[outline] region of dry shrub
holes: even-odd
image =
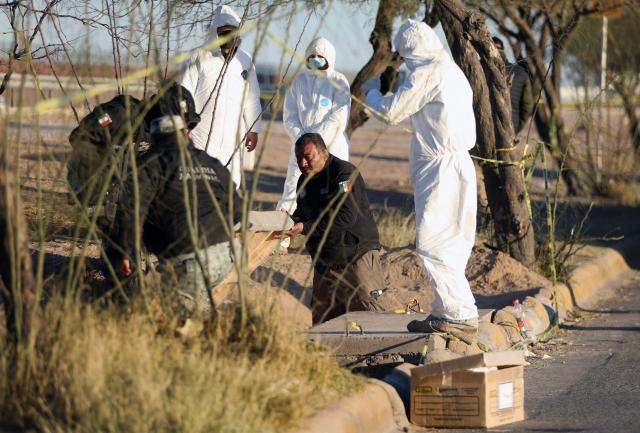
[[[567,282],[576,266],[576,258],[584,247],[595,238],[588,237],[586,233],[592,209],[593,203],[588,206],[575,203],[559,203],[556,196],[548,209],[541,206],[534,206],[533,209],[537,248],[537,267],[544,276],[553,282],[558,281]],[[548,223],[550,219],[552,222],[553,232],[550,232]],[[551,218],[547,217],[548,212],[551,212]]]
[[[385,208],[374,212],[374,217],[376,221],[380,237],[380,243],[387,248],[394,248],[410,246],[415,244],[416,235],[415,220],[415,214],[413,211],[409,213],[400,209],[392,208]]]
[[[21,428],[34,428],[39,431],[121,432],[209,432],[213,431],[254,432],[283,431],[331,400],[353,391],[362,383],[361,379],[338,367],[332,357],[307,341],[305,337],[288,326],[286,319],[255,313],[248,318],[244,327],[240,329],[239,308],[226,308],[214,324],[207,325],[201,334],[187,340],[175,334],[175,317],[151,320],[144,302],[124,308],[83,306],[58,299],[52,301],[44,308],[43,325],[37,334],[33,350],[14,353],[0,342],[0,413],[3,421]]]
[[[494,244],[496,244],[496,234],[492,216],[488,205],[486,201],[478,200],[478,204],[476,218],[476,234],[475,245],[491,245],[494,249],[497,248]],[[484,190],[483,186],[482,190]]]
[[[601,193],[605,196],[624,206],[638,206],[640,203],[640,184],[634,180],[627,181],[616,179],[609,179],[601,184]]]
[[[228,308],[200,334],[188,339],[177,335],[178,319],[171,309],[144,293],[127,297],[132,302],[115,302],[106,294],[91,303],[84,302],[84,291],[95,295],[99,288],[89,269],[81,269],[78,281],[70,281],[62,264],[45,282],[39,277],[39,286],[55,286],[60,293],[47,294],[47,302],[42,308],[42,325],[33,336],[33,344],[18,351],[3,338],[4,326],[0,324],[0,418],[3,429],[55,432],[69,431],[86,432],[282,432],[328,403],[357,389],[365,380],[339,367],[331,354],[310,343],[287,316],[277,314],[270,308],[253,309],[245,322],[240,322],[238,308]],[[27,220],[32,241],[60,240],[57,235],[73,236],[79,228],[81,242],[87,230],[84,220],[74,215],[78,211],[56,195],[44,195],[41,203],[35,194],[27,195]],[[65,251],[49,255],[70,263],[78,252],[69,252],[65,241]],[[42,246],[43,257],[51,248],[52,241]],[[161,287],[149,285],[147,292],[160,292]]]
[[[79,207],[68,204],[66,197],[50,196],[43,198],[40,203],[37,198],[31,197],[26,197],[24,210],[24,214],[26,221],[30,239],[36,239],[46,241],[50,240],[57,235],[65,235],[70,236],[78,224],[84,230],[87,225],[82,217]]]

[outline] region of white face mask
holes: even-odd
[[[327,64],[327,60],[325,58],[321,57],[313,57],[309,59],[308,58],[308,63],[311,68],[314,69],[320,69],[324,68]]]

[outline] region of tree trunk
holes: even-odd
[[[535,66],[530,70],[532,78],[532,88],[535,99],[539,95],[541,90],[547,104],[536,104],[534,121],[539,135],[555,161],[559,178],[561,177],[567,188],[567,193],[574,196],[585,191],[578,177],[578,169],[575,162],[570,156],[570,149],[569,138],[566,133],[564,119],[561,109],[559,90],[546,75],[546,69],[541,71],[540,66]],[[535,55],[533,50],[527,49],[528,57]],[[553,68],[557,68],[554,63]]]
[[[618,93],[622,99],[625,112],[629,122],[629,134],[636,152],[640,154],[640,122],[637,113],[637,107],[635,101],[635,95],[627,93],[629,92],[619,90]]]
[[[550,121],[552,132],[555,132],[555,140],[550,141],[552,149],[556,151],[555,159],[557,163],[563,165],[560,175],[561,175],[567,187],[567,193],[574,196],[584,193],[584,185],[580,182],[578,174],[579,169],[576,165],[576,161],[572,158],[570,138],[566,131],[560,96],[561,78],[561,48],[554,52],[552,71],[553,94],[550,100],[551,116]],[[560,47],[560,41],[554,41],[554,46]]]
[[[562,179],[567,189],[567,194],[573,196],[577,195],[584,191],[584,186],[579,180],[574,160],[570,158],[567,147],[569,138],[564,131],[564,126],[558,126],[558,122],[562,125],[564,125],[563,117],[550,115],[545,107],[538,105],[534,119],[537,131],[545,146],[550,153],[556,165],[556,169],[558,173],[558,179]]]
[[[510,99],[503,61],[491,41],[491,37],[481,16],[470,12],[457,0],[438,0],[436,6],[443,28],[451,45],[451,51],[456,62],[460,67],[469,81],[473,91],[473,103],[476,122],[477,144],[481,158],[499,162],[481,162],[489,205],[499,242],[506,247],[511,256],[531,270],[535,265],[535,241],[521,168],[518,163],[519,157],[512,148],[515,142],[515,136],[512,125]]]
[[[15,341],[23,341],[28,337],[32,322],[32,315],[35,304],[35,285],[31,267],[31,258],[29,252],[27,234],[20,199],[19,183],[16,178],[16,168],[10,164],[11,155],[5,133],[4,125],[0,125],[0,258],[0,286],[4,300],[6,323],[9,337]]]
[[[393,21],[397,14],[397,9],[401,0],[380,0],[377,13],[374,27],[369,40],[373,48],[373,53],[370,59],[358,73],[351,84],[351,94],[362,101],[364,100],[364,84],[370,80],[376,78],[382,74],[388,66],[399,67],[402,62],[401,58],[397,54],[392,51],[392,41]],[[349,138],[355,130],[362,125],[369,119],[362,104],[352,104],[347,131]]]
[[[556,163],[559,178],[561,176],[567,188],[567,194],[574,196],[584,192],[584,188],[578,176],[579,169],[576,162],[571,157],[569,138],[565,130],[565,124],[560,101],[560,87],[553,84],[560,81],[560,65],[559,54],[555,53],[550,77],[546,75],[548,70],[542,61],[534,65],[528,64],[530,74],[533,78],[532,83],[534,98],[542,91],[547,104],[537,104],[534,119],[540,137],[551,154]],[[537,47],[532,47],[525,43],[529,59],[533,58],[543,52]]]

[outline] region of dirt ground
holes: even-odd
[[[479,308],[494,308],[512,303],[515,298],[521,299],[551,284],[546,278],[527,269],[518,262],[507,255],[478,245],[473,251],[467,266],[466,273]],[[413,248],[400,248],[383,252],[381,258],[385,272],[385,286],[389,289],[383,296],[390,297],[395,308],[404,308],[415,299],[423,312],[429,312],[434,298],[434,293],[428,276]],[[308,254],[292,252],[284,255],[276,253],[252,274],[252,279],[257,282],[268,283],[274,288],[284,289],[302,305],[292,307],[303,322],[310,319],[310,313],[304,313],[310,302],[312,277],[311,259]]]
[[[69,221],[63,224],[59,220],[64,220],[66,201],[65,162],[70,150],[66,138],[73,126],[68,120],[61,124],[50,121],[38,127],[31,121],[18,128],[16,123],[10,124],[9,132],[13,140],[22,144],[19,149],[22,186],[31,229],[39,218],[45,221],[47,264],[57,257],[58,262],[70,253]],[[407,168],[411,134],[402,128],[385,126],[374,121],[356,131],[351,141],[352,162],[360,168],[368,188],[369,198],[374,208],[399,209],[409,212],[413,210],[412,189]],[[478,245],[474,250],[466,272],[480,308],[500,306],[512,301],[513,297],[522,297],[549,283],[544,277],[528,270],[506,255]],[[275,122],[268,126],[264,125],[257,157],[260,166],[249,179],[258,179],[253,207],[257,209],[272,210],[280,196],[285,177],[291,144],[281,123]],[[433,295],[428,279],[412,247],[387,251],[383,256],[386,272],[386,282],[400,309],[415,298],[423,310],[428,311]],[[275,254],[251,275],[255,282],[286,289],[289,305],[308,304],[312,276],[310,258],[304,253],[292,252],[285,255]],[[534,200],[540,202],[541,172],[533,174],[530,191]],[[99,251],[93,243],[88,254],[91,260],[97,261]],[[38,218],[37,198],[41,198],[43,211]],[[601,215],[613,215],[618,211],[605,209]],[[40,244],[34,242],[31,246],[36,250]],[[555,184],[555,178],[551,177],[551,189]],[[528,143],[536,141],[532,135]]]

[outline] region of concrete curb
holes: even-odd
[[[618,251],[611,249],[607,249],[603,254],[581,266],[573,271],[567,284],[557,284],[555,292],[558,296],[559,315],[561,320],[565,318],[567,312],[579,306],[590,298],[598,287],[615,278],[620,274],[631,269],[622,254]],[[552,301],[554,300],[554,291],[552,287],[543,289],[538,293]],[[629,247],[635,247],[635,245],[629,245]]]
[[[400,388],[402,395],[406,393],[412,365],[404,364],[396,368],[397,372],[390,381],[394,386],[371,378],[364,389],[353,395],[342,399],[319,412],[310,418],[299,428],[289,433],[384,433],[410,431],[404,403],[395,388]],[[599,287],[631,269],[624,257],[640,259],[640,237],[634,237],[618,244],[616,250],[610,248],[573,271],[568,283],[541,289],[535,298],[529,297],[525,300],[526,313],[538,327],[554,323],[553,310],[547,306],[553,305],[554,297],[558,296],[559,320],[565,319],[567,313],[587,301]],[[488,323],[485,332],[488,339],[503,341],[506,334],[512,345],[513,325],[508,318],[511,313],[508,307],[494,313],[493,318],[498,317],[500,323]],[[550,335],[549,329],[539,330],[536,335]],[[456,345],[448,345],[447,352]],[[538,317],[546,313],[547,317]],[[452,352],[451,356],[460,356]]]
[[[296,429],[289,433],[393,433],[408,427],[409,423],[406,416],[403,402],[396,391],[391,385],[375,379],[370,379],[368,384],[361,390],[355,394],[341,399],[312,416]]]
[[[625,258],[636,259],[640,258],[640,237],[635,236],[619,243],[615,249],[609,247],[601,254],[584,263],[573,271],[567,283],[541,289],[534,297],[527,297],[523,302],[530,327],[536,339],[547,339],[554,334],[553,329],[555,312],[552,307],[557,303],[558,311],[558,323],[562,322],[570,311],[579,307],[592,297],[599,288],[616,278],[621,274],[631,269]],[[508,306],[494,312],[491,322],[501,325],[502,331],[495,327],[489,332],[485,332],[487,338],[482,342],[479,331],[478,341],[480,345],[491,350],[507,350],[509,346],[526,344],[518,330],[514,334],[512,308]],[[509,336],[509,345],[495,345],[494,340],[504,340],[502,335],[505,331]]]

